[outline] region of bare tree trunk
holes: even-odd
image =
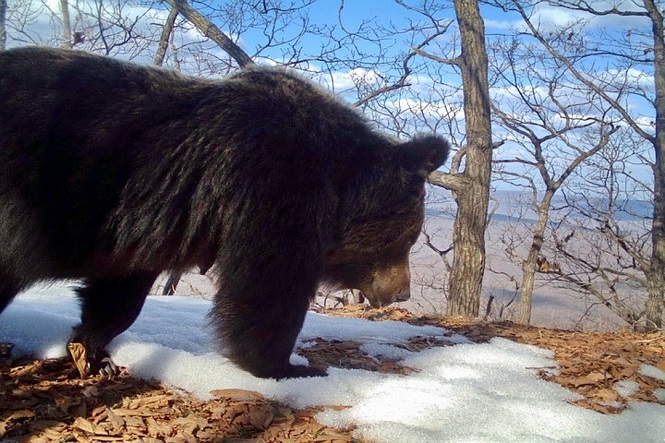
[[[252,59],[233,41],[207,18],[193,8],[184,0],[166,0],[166,2],[174,8],[196,27],[202,34],[215,42],[222,49],[226,52],[242,67],[253,63]]]
[[[176,273],[171,273],[165,284],[162,294],[165,296],[174,295],[178,284],[182,276],[182,273],[178,272]]]
[[[169,41],[174,28],[175,22],[177,18],[178,12],[177,8],[173,7],[170,11],[168,16],[164,24],[156,53],[154,59],[154,64],[157,66],[162,66],[169,45]],[[174,295],[177,286],[182,276],[182,272],[174,272],[170,274],[164,287],[162,295]]]
[[[365,302],[365,298],[363,293],[360,290],[354,289],[351,290],[353,301],[356,304],[361,304]]]
[[[541,252],[546,228],[549,217],[549,210],[554,193],[554,190],[548,189],[538,207],[538,219],[533,234],[533,240],[527,258],[523,261],[522,272],[523,272],[521,294],[520,311],[518,321],[523,324],[530,324],[532,305],[532,298],[535,282],[535,276],[537,269],[537,262]]]
[[[0,0],[0,50],[6,49],[6,18],[7,4],[7,0]]]
[[[168,16],[163,26],[163,28],[154,60],[154,64],[158,66],[162,66],[164,61],[165,56],[169,45],[169,41],[174,28],[176,19],[178,14],[178,10],[174,6],[170,11]]]
[[[72,48],[72,34],[70,20],[69,8],[68,4],[68,0],[60,0],[60,7],[62,16],[63,30],[63,41],[62,46],[66,48]]]
[[[454,5],[459,26],[462,50],[458,65],[461,71],[464,95],[464,108],[467,139],[465,168],[463,175],[467,178],[466,185],[455,189],[455,197],[458,207],[453,232],[454,254],[453,263],[449,281],[449,294],[447,308],[447,315],[478,316],[486,256],[485,249],[485,233],[487,221],[492,154],[491,128],[488,79],[488,64],[485,44],[484,27],[477,0],[455,0]]]
[[[665,155],[663,151],[665,147],[665,50],[663,18],[658,6],[654,0],[644,0],[644,4],[651,19],[654,41],[655,110],[656,114],[655,136],[653,142],[655,150],[655,163],[653,167],[654,179],[654,206],[652,236],[652,255],[648,289],[648,298],[646,306],[647,331],[662,328],[663,306],[665,299]]]

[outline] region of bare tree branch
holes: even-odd
[[[599,95],[616,109],[631,128],[641,136],[655,144],[655,138],[643,130],[640,126],[632,117],[628,110],[593,80],[588,78],[579,71],[568,58],[557,51],[550,43],[539,31],[533,23],[523,7],[520,0],[512,0],[516,10],[521,16],[528,28],[532,36],[536,38],[547,50],[554,58],[560,62],[582,83]]]
[[[178,15],[178,10],[174,6],[169,12],[169,14],[164,24],[158,45],[155,55],[153,63],[158,66],[162,66],[164,61],[165,56],[168,48],[170,38],[173,31],[176,19]]]
[[[232,40],[206,17],[201,14],[193,8],[184,0],[164,0],[186,18],[189,21],[205,36],[212,40],[222,49],[226,52],[242,67],[254,63],[252,59]]]

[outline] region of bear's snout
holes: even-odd
[[[408,264],[400,264],[377,270],[373,274],[371,282],[368,287],[360,288],[372,307],[377,308],[390,305],[395,302],[400,302],[410,300],[410,273]]]
[[[408,289],[406,290],[401,291],[397,294],[396,301],[399,302],[408,301],[410,298],[410,290]]]

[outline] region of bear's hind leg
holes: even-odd
[[[88,280],[85,285],[77,290],[82,306],[81,324],[75,328],[68,343],[81,343],[86,350],[87,362],[86,375],[112,372],[116,370],[105,348],[110,341],[131,326],[138,316],[142,308],[147,295],[159,272],[146,271],[125,276]]]

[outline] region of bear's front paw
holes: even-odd
[[[264,376],[266,378],[274,378],[278,380],[293,378],[316,377],[323,377],[327,376],[327,372],[323,368],[312,367],[300,365],[290,365],[285,368],[270,375]]]
[[[291,365],[287,371],[287,375],[278,378],[278,379],[291,378],[316,377],[323,377],[327,376],[327,372],[323,368],[312,367],[300,365]]]
[[[289,364],[284,366],[268,368],[264,367],[259,370],[252,368],[245,368],[255,376],[261,378],[271,378],[279,380],[293,378],[316,377],[328,376],[325,370],[321,368],[304,366],[302,365],[293,365]]]
[[[94,352],[88,352],[84,346],[80,343],[74,343],[70,342],[68,345],[68,351],[78,371],[81,378],[84,379],[90,376],[99,375],[103,377],[112,378],[125,372],[125,368],[117,366],[112,360],[108,353],[104,350],[98,350]]]

